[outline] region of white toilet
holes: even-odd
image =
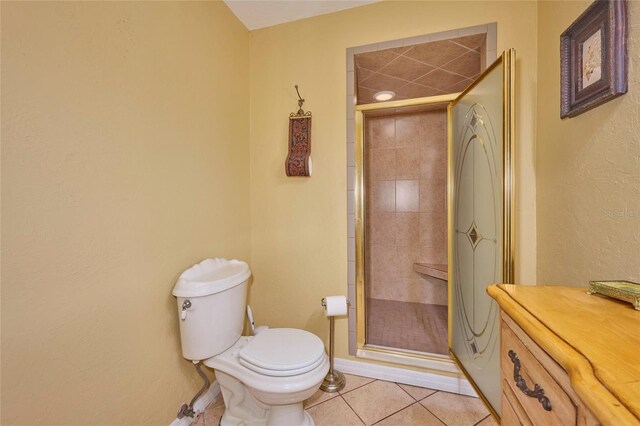
[[[221,421],[222,426],[240,425],[297,426],[314,426],[313,418],[303,409],[303,401],[316,392],[329,369],[329,363],[322,340],[313,334],[302,330],[286,328],[267,329],[255,336],[241,336],[246,306],[247,283],[251,273],[246,262],[218,258],[205,260],[181,274],[172,292],[177,298],[183,356],[194,362],[203,361],[205,365],[215,369],[216,377],[221,387],[226,409]]]

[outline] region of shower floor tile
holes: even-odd
[[[448,354],[447,341],[447,306],[439,305],[378,299],[369,298],[367,302],[367,344],[438,354]]]

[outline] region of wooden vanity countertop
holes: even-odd
[[[630,303],[617,301],[603,296],[586,294],[586,288],[558,286],[530,286],[506,284],[490,285],[486,291],[514,321],[567,371],[574,390],[600,420],[615,424],[640,424],[640,311],[635,310]]]

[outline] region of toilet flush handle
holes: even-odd
[[[187,314],[187,309],[189,309],[192,305],[192,304],[189,299],[185,300],[184,301],[182,305],[181,318],[183,320],[187,319],[186,318]]]

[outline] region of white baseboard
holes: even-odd
[[[186,416],[180,419],[178,418],[174,419],[170,424],[170,426],[188,426],[197,419],[197,417],[203,413],[208,405],[213,402],[217,398],[221,391],[219,383],[215,379],[207,391],[194,403],[194,410],[197,414],[194,418]]]
[[[344,373],[400,383],[465,395],[477,397],[476,393],[468,381],[463,376],[455,377],[400,368],[381,365],[347,359],[335,358],[334,363],[336,369]]]

